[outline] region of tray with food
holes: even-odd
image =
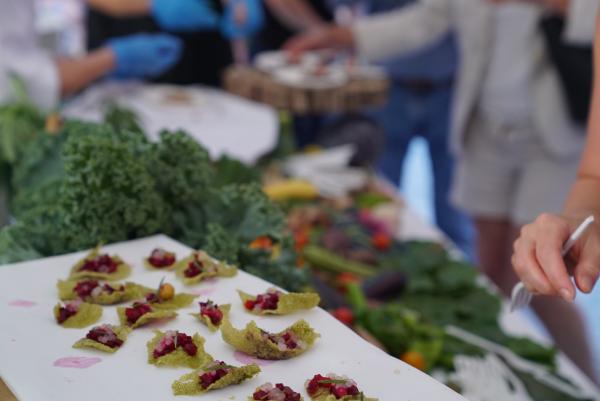
[[[317,294],[288,293],[241,270],[225,275],[215,275],[199,282],[179,280],[175,269],[148,269],[144,264],[156,248],[167,250],[176,258],[204,269],[218,262],[206,255],[199,259],[191,258],[191,249],[165,236],[158,236],[99,247],[92,256],[94,260],[101,256],[126,263],[131,268],[122,280],[123,296],[108,299],[105,285],[81,276],[73,279],[93,281],[84,285],[67,281],[91,256],[88,251],[4,266],[0,269],[0,315],[5,323],[0,333],[0,375],[18,399],[51,401],[125,399],[162,400],[190,396],[208,400],[356,400],[396,400],[400,390],[404,398],[418,400],[463,400],[461,396],[413,367],[386,354],[364,340],[319,307]],[[111,280],[110,289],[121,289],[121,283]],[[68,300],[54,308],[61,297]],[[186,302],[174,302],[183,295]],[[75,324],[65,328],[71,319]]]

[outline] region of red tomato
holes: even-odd
[[[334,317],[343,323],[349,326],[353,324],[354,320],[354,315],[353,311],[349,308],[345,307],[342,307],[335,309],[331,312]]]
[[[256,249],[269,250],[273,247],[273,243],[272,239],[267,236],[260,236],[250,243],[249,247],[252,249]]]
[[[373,235],[371,239],[372,246],[378,250],[382,250],[383,251],[387,250],[391,247],[392,239],[387,233],[382,232],[378,232]]]

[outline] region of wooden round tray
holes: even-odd
[[[232,66],[226,70],[224,78],[225,89],[230,92],[239,96],[270,105],[276,108],[299,114],[309,114],[356,111],[364,108],[380,106],[386,102],[390,82],[385,78],[352,78],[345,84],[339,87],[322,89],[312,89],[289,86],[276,81],[270,75],[249,66]]]

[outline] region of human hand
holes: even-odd
[[[108,47],[115,53],[116,64],[113,76],[120,78],[140,78],[155,77],[163,73],[176,64],[181,55],[183,45],[180,39],[171,35],[165,34],[137,34],[113,39],[108,42]]]
[[[159,25],[164,29],[174,32],[186,32],[217,29],[219,25],[220,16],[211,6],[209,0],[152,0],[151,5],[152,14]]]
[[[575,298],[576,290],[569,276],[567,265],[573,266],[573,274],[577,288],[585,293],[591,292],[600,274],[600,227],[594,222],[587,231],[575,244],[567,256],[567,264],[561,255],[561,251],[563,246],[577,226],[581,223],[581,219],[549,214],[542,214],[534,222],[523,227],[520,236],[514,243],[514,253],[512,259],[513,267],[527,288],[534,294],[560,296],[567,301],[571,301]]]
[[[292,60],[298,60],[303,53],[311,50],[328,49],[352,49],[355,45],[353,32],[350,28],[336,25],[327,25],[326,27],[318,28],[303,34],[297,35],[284,44],[283,49],[289,53]]]
[[[232,39],[249,36],[259,30],[262,26],[264,22],[264,12],[260,0],[229,0],[226,5],[225,12],[221,24],[221,32],[227,38]]]

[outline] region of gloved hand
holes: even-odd
[[[186,32],[204,30],[213,30],[218,28],[220,18],[217,12],[211,7],[209,0],[152,0],[151,7],[152,14],[157,22],[163,29],[175,32]]]
[[[113,39],[108,42],[108,47],[112,49],[116,58],[116,66],[112,76],[118,78],[150,78],[158,76],[166,71],[176,64],[181,55],[183,45],[180,39],[171,35],[165,34],[137,34]]]
[[[230,39],[249,36],[257,31],[262,27],[264,20],[264,12],[260,0],[228,0],[221,25],[221,31],[224,36]]]

